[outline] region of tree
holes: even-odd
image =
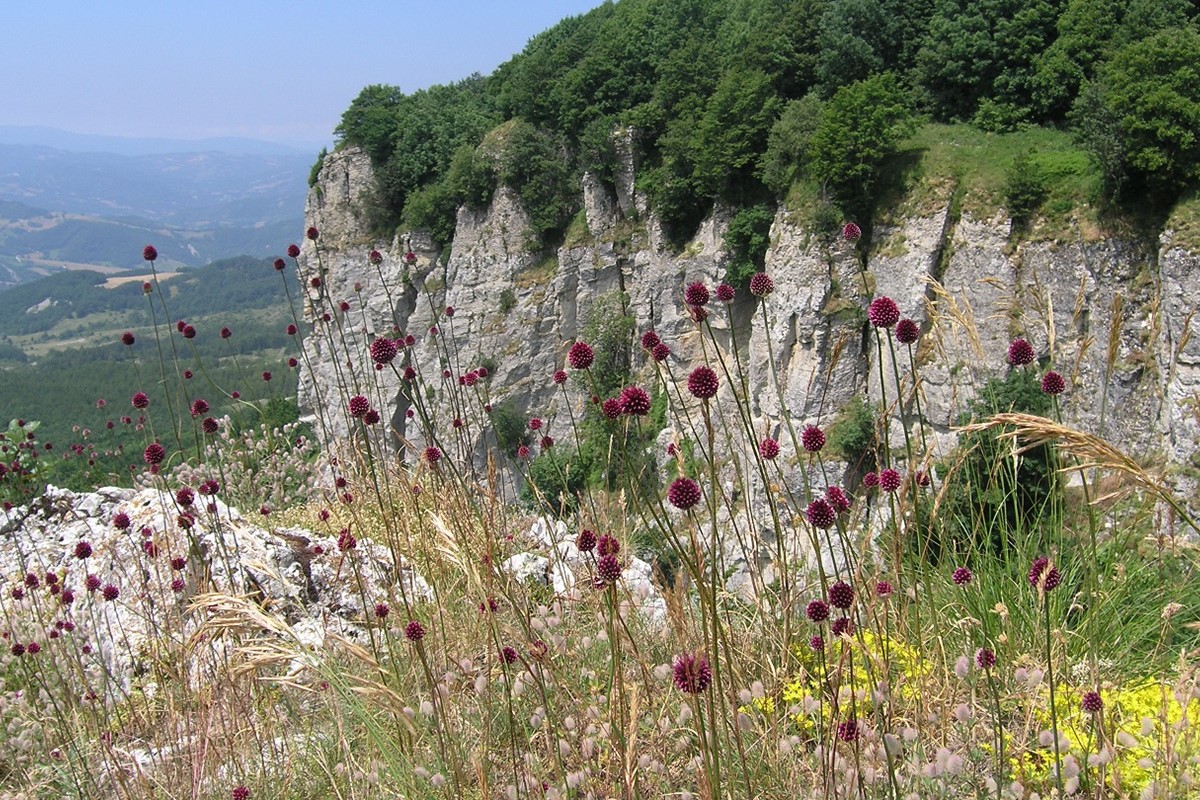
[[[801,99],[788,102],[778,120],[774,124],[768,137],[767,148],[762,160],[762,182],[778,197],[785,196],[794,182],[804,171],[808,161],[813,137],[822,117],[823,104],[815,94],[810,94]]]
[[[400,119],[400,109],[406,97],[397,86],[374,84],[363,89],[343,114],[333,133],[344,143],[363,147],[376,165],[384,163],[391,156],[393,135]]]
[[[900,140],[911,132],[914,122],[908,97],[892,73],[883,73],[838,89],[827,105],[812,139],[810,173],[831,190],[846,211],[862,211],[870,206],[870,197],[879,169],[885,157],[892,153]]]

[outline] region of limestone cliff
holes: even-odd
[[[877,349],[863,312],[874,295],[887,295],[921,325],[922,412],[934,451],[944,456],[955,440],[951,428],[973,387],[1003,370],[1008,341],[1023,335],[1068,378],[1062,406],[1067,422],[1110,439],[1136,455],[1172,465],[1185,486],[1194,472],[1200,429],[1200,321],[1194,314],[1200,281],[1200,258],[1166,230],[1156,247],[1120,239],[1081,235],[1068,240],[1011,242],[1009,220],[1001,214],[987,220],[959,213],[949,196],[929,210],[877,220],[870,250],[812,235],[785,209],[775,217],[765,266],[777,288],[765,304],[741,291],[729,312],[710,317],[727,354],[749,366],[755,431],[778,434],[786,422],[827,424],[855,394],[880,395],[880,374],[888,402],[896,400],[892,367],[873,363]],[[414,362],[425,379],[448,370],[451,381],[481,363],[489,366],[486,401],[509,398],[528,416],[552,417],[587,401],[571,383],[566,395],[550,381],[598,300],[621,291],[640,331],[655,329],[671,345],[673,374],[680,379],[699,359],[700,335],[682,303],[683,288],[690,281],[719,282],[727,259],[721,244],[726,215],[717,208],[682,252],[671,250],[634,187],[632,162],[618,170],[615,191],[586,175],[583,184],[586,231],[573,230],[553,255],[529,251],[526,215],[514,193],[501,187],[485,211],[460,210],[452,248],[442,253],[419,235],[378,242],[367,233],[361,207],[372,176],[366,155],[351,148],[328,156],[306,207],[307,224],[321,229],[319,245],[306,241],[300,260],[304,281],[323,275],[324,285],[310,291],[314,315],[346,299],[352,304],[336,336],[309,335],[306,347],[311,371],[301,382],[302,405],[324,409],[333,436],[346,434],[345,375],[369,362],[365,348],[374,337],[415,334]],[[383,369],[357,390],[377,399],[400,441],[420,447],[398,375]],[[479,457],[490,442],[469,419],[456,436]],[[378,268],[367,263],[372,248],[384,255]],[[634,370],[647,364],[642,353],[635,353]]]

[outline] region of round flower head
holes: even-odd
[[[101,591],[103,598],[108,601],[114,601],[120,596],[120,589],[115,585],[110,583],[105,585],[104,585]]]
[[[533,417],[528,422],[528,426],[529,430],[534,431],[540,430],[543,426],[543,420],[537,417]]]
[[[568,376],[564,370],[558,370],[552,375],[552,380],[555,385],[561,385],[567,382]]]
[[[202,430],[207,434],[216,434],[219,430],[219,423],[214,417],[206,417],[202,422]]]
[[[749,287],[751,294],[757,297],[763,298],[769,295],[773,292],[774,288],[773,280],[765,272],[757,272],[750,280]]]
[[[878,478],[880,488],[886,492],[894,492],[898,490],[902,484],[902,479],[899,473],[893,469],[884,469],[879,474]]]
[[[597,546],[598,541],[595,532],[589,529],[584,529],[578,535],[576,541],[576,547],[582,552],[589,552]]]
[[[143,259],[150,262],[156,261],[158,257],[158,253],[156,249],[153,245],[146,245],[143,250]]]
[[[861,238],[862,233],[860,226],[853,222],[848,222],[844,224],[842,231],[842,238],[848,241],[854,242]]]
[[[837,734],[838,738],[845,742],[852,742],[857,740],[859,736],[859,727],[856,719],[848,719],[838,724],[837,729]]]
[[[1045,557],[1038,557],[1033,561],[1028,574],[1029,583],[1036,588],[1040,587],[1046,591],[1051,591],[1061,583],[1061,575],[1058,569],[1050,563],[1049,559]]]
[[[836,519],[836,513],[831,505],[824,498],[817,498],[809,503],[805,512],[806,517],[810,523],[816,528],[825,529],[832,527]]]
[[[275,270],[279,271],[283,271],[286,267],[286,262],[281,258],[276,258],[273,262],[273,266]]]
[[[209,405],[206,400],[199,398],[194,400],[191,406],[191,415],[194,417],[201,417],[209,411]]]
[[[530,448],[526,445],[523,444],[518,446],[516,453],[517,459],[524,459],[528,458],[530,454]]]
[[[735,297],[735,291],[734,287],[727,283],[722,283],[717,286],[715,293],[717,300],[724,303],[728,303],[733,301]]]
[[[149,398],[144,392],[136,392],[131,399],[131,404],[134,408],[141,409],[146,409],[149,405]]]
[[[1103,704],[1101,696],[1098,691],[1087,691],[1082,695],[1081,702],[1082,711],[1093,715],[1098,713],[1103,709]]]
[[[89,558],[93,554],[93,549],[90,543],[86,540],[82,540],[77,543],[74,550],[75,557],[81,560]]]
[[[382,364],[390,363],[394,359],[398,352],[395,342],[391,339],[387,338],[378,338],[372,342],[369,349],[371,358],[375,363]]]
[[[617,419],[622,414],[622,404],[620,398],[609,398],[604,400],[601,406],[601,410],[606,419],[613,420]]]
[[[232,790],[231,794],[232,800],[248,800],[250,793],[249,788],[243,785],[239,785]]]
[[[709,366],[699,366],[690,373],[687,383],[689,392],[698,399],[709,400],[717,394],[719,383],[716,373]]]
[[[708,310],[702,306],[696,305],[688,305],[687,307],[690,318],[698,324],[703,322],[708,317]]]
[[[952,574],[952,579],[955,584],[959,586],[963,586],[972,582],[973,578],[973,574],[970,569],[963,567],[957,567]]]
[[[779,443],[774,439],[769,437],[762,440],[759,444],[759,454],[766,460],[772,460],[777,457],[780,451]]]
[[[1031,344],[1026,340],[1022,338],[1017,338],[1010,343],[1006,359],[1009,364],[1013,366],[1021,366],[1033,363],[1036,359],[1036,354]]]
[[[194,326],[190,325],[185,325],[181,333],[187,339],[191,339],[195,338],[196,334],[196,330]]]
[[[877,596],[884,598],[890,597],[894,591],[894,586],[887,580],[877,582],[875,589]]]
[[[690,306],[704,306],[710,301],[710,294],[709,290],[705,284],[701,282],[696,282],[686,286],[684,297],[686,304]]]
[[[370,409],[370,405],[368,400],[365,396],[359,395],[350,398],[348,405],[349,415],[355,418],[362,418]]]
[[[820,652],[824,650],[824,640],[822,636],[818,635],[813,635],[809,641],[809,648],[816,652]]]
[[[801,437],[801,441],[805,450],[811,453],[817,453],[823,448],[826,442],[826,437],[822,430],[816,426],[810,425],[803,430]]]
[[[134,334],[130,331],[126,331],[120,336],[121,343],[127,346],[132,346],[136,340]]]
[[[825,621],[829,618],[830,611],[829,606],[824,600],[818,599],[814,599],[807,604],[805,613],[808,620],[818,624]]]
[[[840,486],[830,486],[826,488],[825,499],[833,508],[838,514],[847,513],[853,504],[850,498]]]
[[[879,474],[873,471],[870,471],[863,476],[862,483],[865,488],[871,489],[879,486]]]
[[[319,237],[319,232],[317,228],[311,226],[306,229],[306,236],[309,240],[316,241]]]
[[[848,610],[851,606],[853,602],[854,594],[852,587],[845,582],[839,580],[830,586],[828,594],[830,604],[834,607],[843,610]]]
[[[580,370],[584,370],[591,366],[594,360],[594,352],[592,347],[586,343],[581,341],[577,341],[571,347],[568,352],[568,362],[573,369]]]
[[[405,637],[411,642],[418,642],[424,638],[426,632],[422,624],[416,620],[412,620],[405,626]]]
[[[368,260],[370,264],[378,266],[383,262],[383,256],[379,251],[372,249],[368,255]]]
[[[300,253],[300,247],[294,243],[288,245],[287,252],[288,256],[294,259],[298,257]]]
[[[606,584],[613,584],[620,578],[622,571],[622,566],[616,555],[611,554],[599,557],[596,567],[598,578]]]
[[[879,328],[890,328],[898,322],[900,318],[899,308],[893,299],[885,296],[881,296],[873,299],[868,309],[868,319],[873,326]]]
[[[652,358],[657,362],[665,361],[671,354],[671,349],[667,344],[660,342],[653,347],[651,351]]]
[[[599,538],[597,544],[597,551],[600,556],[611,555],[617,554],[620,550],[620,543],[616,538],[607,534]]]
[[[112,523],[115,528],[119,530],[126,530],[130,528],[132,524],[132,522],[128,514],[124,512],[119,512],[112,518]]]
[[[166,454],[165,449],[161,444],[154,442],[147,446],[144,450],[143,457],[146,464],[153,465],[161,464],[165,458]]]
[[[647,350],[653,350],[661,341],[656,332],[652,330],[646,330],[641,337],[641,346]]]
[[[1066,385],[1064,378],[1058,372],[1051,370],[1044,375],[1041,382],[1041,389],[1044,394],[1053,395],[1058,395],[1065,391]]]
[[[712,671],[707,659],[703,654],[693,653],[684,653],[677,657],[673,666],[673,682],[678,690],[687,694],[697,695],[704,692],[710,686],[712,679]]]
[[[435,465],[441,459],[442,455],[441,451],[436,446],[429,446],[424,449],[423,457],[426,462],[431,465]]]
[[[832,622],[831,627],[831,634],[836,637],[840,637],[844,635],[849,635],[852,631],[852,627],[851,620],[847,617],[839,617]]]
[[[920,334],[920,329],[916,322],[908,318],[903,318],[897,324],[895,330],[896,337],[899,342],[907,345],[915,343],[918,339]]]
[[[651,406],[650,398],[644,389],[636,386],[628,386],[623,389],[620,396],[621,407],[624,414],[634,416],[644,416],[649,413]]]
[[[697,504],[701,498],[700,488],[696,481],[687,477],[679,477],[674,480],[668,490],[668,501],[675,507],[681,510],[688,510]]]

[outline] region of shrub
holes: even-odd
[[[770,242],[770,229],[774,219],[774,211],[768,205],[757,205],[739,210],[729,224],[724,237],[724,243],[731,256],[726,272],[725,280],[733,286],[747,286],[751,277],[764,269],[766,252]]]
[[[1032,215],[1041,205],[1048,195],[1048,187],[1044,176],[1033,160],[1030,153],[1022,153],[1012,163],[1007,171],[1004,189],[1008,210],[1015,226],[1025,225]]]

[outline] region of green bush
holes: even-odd
[[[833,456],[839,457],[864,471],[872,469],[874,462],[874,451],[876,443],[876,408],[861,396],[855,395],[846,403],[826,432],[828,445]]]
[[[1004,192],[1010,216],[1017,226],[1026,224],[1031,216],[1042,204],[1048,196],[1048,188],[1045,177],[1032,158],[1030,153],[1026,152],[1015,158],[1006,173]]]
[[[730,222],[724,237],[724,244],[730,255],[730,261],[726,270],[725,281],[736,287],[748,286],[751,276],[765,268],[765,255],[770,242],[770,229],[774,219],[774,211],[767,205],[761,204],[739,210]]]

